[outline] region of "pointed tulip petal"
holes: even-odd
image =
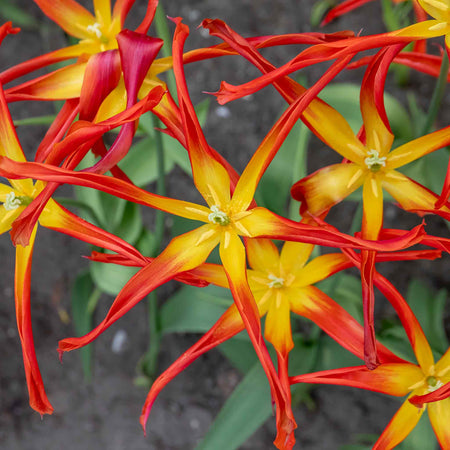
[[[283,246],[281,250],[280,257],[280,263],[286,273],[290,273],[303,268],[310,256],[314,248],[315,245],[298,242],[286,241]]]
[[[408,232],[406,232],[400,237],[382,241],[368,241],[354,237],[341,233],[329,225],[312,226],[312,225],[294,222],[277,215],[262,207],[258,207],[251,210],[251,214],[239,220],[240,227],[248,231],[248,237],[260,237],[276,239],[296,241],[326,246],[342,248],[357,248],[370,250],[387,251],[398,250],[415,244],[421,241],[423,234],[423,230],[420,226]],[[0,157],[0,174],[2,171],[3,163]]]
[[[435,363],[431,349],[422,329],[419,322],[406,301],[394,286],[384,277],[375,271],[373,275],[374,284],[392,305],[400,319],[413,349],[420,367],[427,373]],[[359,257],[353,250],[343,250],[346,255],[352,260],[356,267],[361,267]]]
[[[410,392],[410,387],[423,380],[423,372],[419,367],[410,363],[386,363],[380,365],[372,371],[365,366],[349,367],[345,368],[329,370],[291,377],[291,383],[293,384],[301,382],[317,384],[326,384],[350,386],[395,396],[404,396]]]
[[[9,102],[25,100],[62,100],[74,98],[79,98],[82,86],[83,78],[86,68],[86,62],[78,62],[41,76],[7,90],[6,94]]]
[[[447,203],[442,205],[439,209],[435,208],[435,204],[439,197],[434,193],[420,184],[409,178],[397,171],[390,171],[383,177],[382,184],[384,189],[391,194],[401,207],[407,211],[415,212],[420,215],[429,214],[436,214],[450,221],[450,205]]]
[[[142,255],[131,245],[119,238],[101,229],[78,217],[51,199],[40,216],[39,222],[42,226],[67,234],[94,245],[122,254],[142,263],[146,261]]]
[[[428,404],[428,413],[430,421],[439,443],[442,449],[450,448],[450,429],[448,425],[450,422],[450,399],[446,397],[446,399],[432,403]]]
[[[73,0],[34,0],[35,2],[48,17],[55,22],[70,35],[82,39],[90,38],[91,36],[88,30],[88,26],[92,25],[96,22],[94,16],[89,11]]]
[[[186,351],[167,369],[155,380],[147,396],[140,419],[140,423],[144,429],[153,404],[159,394],[165,386],[199,357],[208,351],[216,347],[223,342],[229,339],[244,329],[242,320],[234,304],[220,318],[204,336]]]
[[[386,428],[380,437],[374,445],[372,449],[381,450],[387,450],[395,447],[406,438],[417,424],[425,409],[419,409],[406,400],[391,420]]]
[[[247,330],[256,352],[265,372],[270,384],[272,396],[276,406],[277,437],[275,442],[285,442],[291,439],[291,435],[296,426],[293,416],[289,399],[290,395],[286,393],[278,377],[267,349],[261,334],[261,326],[259,318],[259,312],[252,294],[248,285],[245,253],[245,249],[239,237],[233,233],[227,233],[221,241],[220,250],[221,259],[228,278],[230,287],[235,303]]]
[[[270,239],[259,239],[247,239],[245,242],[247,253],[247,257],[250,267],[255,270],[264,271],[269,270],[273,267],[279,267],[279,260],[280,256],[276,246]]]
[[[337,6],[333,7],[326,15],[321,23],[321,27],[325,25],[337,18],[373,0],[345,0]]]
[[[22,178],[27,173],[30,178],[40,179],[46,181],[71,184],[88,187],[99,190],[136,203],[155,208],[177,215],[194,220],[206,222],[210,210],[206,207],[188,202],[173,199],[150,193],[129,183],[122,180],[103,175],[84,172],[75,172],[46,164],[30,163],[16,163],[8,158],[0,157],[0,173],[4,176],[12,178]]]
[[[291,309],[294,313],[307,318],[312,321],[333,339],[360,359],[364,359],[364,331],[362,326],[343,308],[331,298],[314,286],[299,288],[294,288],[293,295],[289,296],[291,305]],[[404,361],[381,344],[377,342],[377,349],[379,358],[382,363],[392,362],[399,363]]]
[[[30,286],[31,268],[33,249],[36,229],[35,227],[29,245],[26,247],[16,246],[15,292],[16,315],[18,330],[22,346],[23,359],[29,394],[30,406],[41,414],[51,414],[53,409],[46,395],[35,352],[32,331],[30,303]]]
[[[446,146],[450,144],[450,126],[449,126],[442,129],[418,138],[403,145],[390,152],[386,162],[386,168],[391,169],[395,169],[411,162],[438,149]]]
[[[352,266],[352,264],[344,254],[340,253],[332,253],[319,256],[315,258],[303,267],[299,266],[293,266],[292,272],[296,274],[296,278],[292,285],[296,287],[304,287],[309,286],[321,281],[339,271]],[[283,264],[283,268],[286,269],[286,268]]]
[[[331,165],[321,169],[295,183],[290,191],[294,199],[302,202],[301,207],[301,214],[307,211],[314,215],[319,216],[330,209],[334,205],[340,202],[358,188],[362,184],[364,177],[364,170],[357,164],[350,163],[348,164],[341,164]]]
[[[275,349],[283,354],[287,354],[294,346],[292,338],[290,315],[290,307],[289,300],[279,289],[273,289],[271,302],[266,316],[265,325],[265,331],[264,335],[267,340],[272,343]]]
[[[206,225],[173,239],[162,253],[149,264],[142,269],[129,280],[114,301],[104,320],[95,328],[84,336],[77,338],[68,338],[60,341],[58,350],[61,354],[84,346],[94,340],[110,326],[138,303],[150,292],[162,284],[172,279],[180,273],[191,269],[203,263],[212,250],[218,244],[218,237],[214,235],[197,244],[210,227]]]
[[[199,123],[188,92],[184,73],[183,58],[183,52],[184,44],[189,33],[187,26],[181,23],[181,19],[177,19],[177,26],[175,32],[173,46],[173,65],[174,72],[177,82],[178,96],[186,141],[186,145],[188,150],[192,168],[194,181],[197,188],[209,206],[218,206],[219,208],[229,203],[230,193],[230,178],[225,168],[216,160],[211,152]]]

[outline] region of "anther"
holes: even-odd
[[[96,35],[96,37],[100,39],[102,37],[102,33],[100,29],[100,24],[96,22],[92,25],[88,25],[87,27],[87,31]]]
[[[375,172],[379,171],[381,167],[385,167],[386,163],[386,157],[379,157],[379,152],[375,150],[370,150],[366,153],[369,155],[364,161],[367,166],[371,171]]]
[[[230,223],[230,219],[227,214],[220,210],[218,206],[213,204],[210,208],[212,212],[208,215],[208,219],[211,223],[216,224],[223,226],[225,226],[229,224]]]
[[[280,288],[284,286],[285,279],[276,276],[272,274],[269,274],[268,278],[271,280],[273,280],[268,283],[269,288]]]

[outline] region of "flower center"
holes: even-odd
[[[8,211],[11,211],[16,209],[21,206],[30,204],[31,203],[31,199],[27,197],[23,196],[16,196],[16,194],[12,191],[8,194],[7,194],[5,202],[3,204],[4,208]]]
[[[229,224],[230,223],[230,219],[227,214],[220,210],[218,206],[213,204],[210,208],[212,212],[208,215],[208,219],[211,223],[216,224],[223,226],[225,226]]]
[[[268,277],[271,281],[267,285],[271,288],[280,288],[284,286],[284,284],[285,280],[283,278],[275,276],[276,275],[271,274],[270,273]]]
[[[443,383],[439,380],[437,379],[433,376],[428,376],[426,380],[426,381],[428,385],[428,392],[433,392],[443,386]]]
[[[96,22],[92,25],[87,26],[87,31],[93,34],[95,34],[98,39],[102,38],[103,35],[101,30],[100,29],[100,24]]]
[[[375,150],[370,150],[366,153],[369,155],[364,161],[367,166],[371,171],[375,172],[379,171],[381,167],[385,167],[386,163],[386,157],[379,157],[379,152]]]

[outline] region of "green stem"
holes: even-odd
[[[421,136],[428,134],[431,130],[434,122],[437,116],[445,90],[446,86],[449,67],[449,62],[447,52],[444,52],[441,65],[439,77],[438,77],[433,93],[428,112],[426,122],[422,130]]]
[[[162,49],[162,53],[165,57],[169,57],[172,55],[171,50],[171,46],[172,38],[169,29],[166,16],[161,1],[160,1],[157,8],[153,22],[155,26],[158,37],[162,39],[164,42]],[[175,100],[177,100],[177,93],[175,77],[173,71],[171,71],[166,73],[167,79],[167,83],[170,92]]]
[[[158,297],[156,291],[152,291],[148,296],[149,343],[149,347],[147,352],[143,359],[143,367],[145,375],[153,379],[157,370],[157,362],[159,353],[161,338],[161,330],[160,315],[158,307]],[[164,196],[166,193],[165,176],[164,149],[161,133],[157,131],[154,134],[156,145],[158,170],[157,189],[157,193]],[[164,231],[165,215],[163,211],[157,210],[156,215],[154,237],[155,235],[155,244],[152,256],[156,257],[160,252],[164,235]],[[160,127],[159,121],[156,116],[152,115],[152,119],[154,128]]]

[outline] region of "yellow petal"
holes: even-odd
[[[375,444],[372,450],[388,450],[393,448],[405,439],[417,424],[425,409],[420,409],[413,405],[408,401],[406,400],[391,420],[382,434]]]
[[[376,240],[383,223],[383,196],[381,184],[378,177],[375,175],[371,175],[365,179],[363,190],[363,216],[362,235],[364,239]]]
[[[450,449],[450,398],[446,398],[446,399],[439,401],[427,404],[428,410],[429,418],[437,438],[442,449]]]
[[[265,325],[265,338],[280,352],[284,354],[288,353],[294,346],[292,338],[289,301],[284,296],[281,289],[273,289],[272,301],[266,316]]]
[[[386,164],[386,169],[395,169],[413,161],[442,147],[446,146],[450,144],[450,126],[449,126],[409,142],[391,151],[387,157]]]
[[[267,239],[250,238],[245,241],[247,252],[247,256],[250,267],[255,270],[262,271],[272,271],[275,269],[277,273],[279,269],[279,253],[277,248],[271,240]]]
[[[314,244],[307,244],[299,242],[286,241],[283,246],[281,251],[280,260],[280,264],[284,273],[286,274],[290,274],[297,270],[301,269],[306,263],[310,256],[312,251],[314,248]]]

